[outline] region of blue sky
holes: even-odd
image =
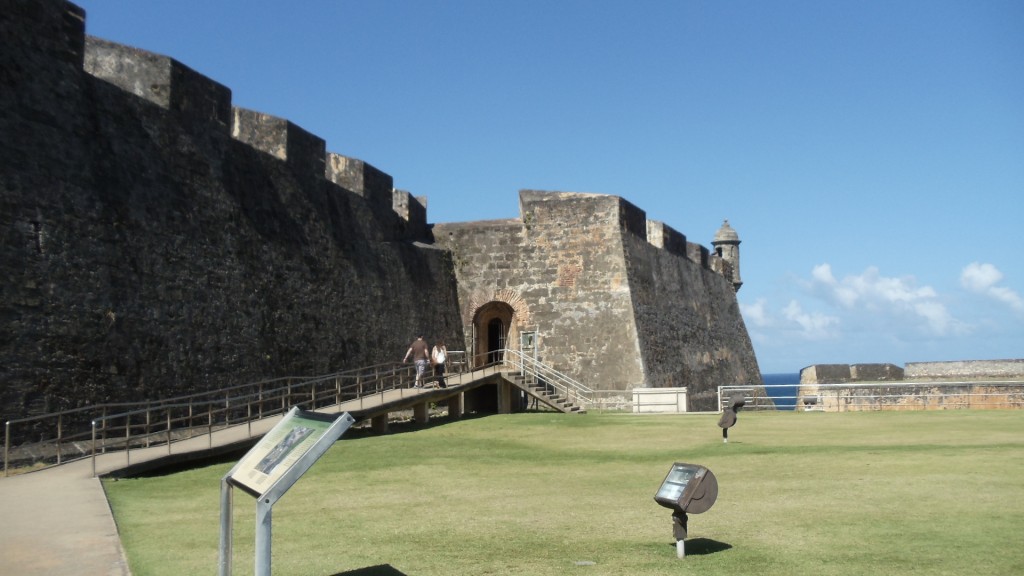
[[[325,139],[329,151],[365,160],[393,176],[397,187],[428,198],[428,220],[444,222],[517,217],[520,188],[603,193],[621,196],[706,247],[725,218],[742,238],[740,304],[762,372],[795,372],[809,364],[1024,358],[1024,3],[1018,0],[698,1],[441,1],[425,0],[328,1],[84,0],[89,34],[169,56],[231,88],[234,105],[286,118]]]

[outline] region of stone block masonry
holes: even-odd
[[[288,120],[231,106],[231,90],[174,59],[84,35],[84,11],[62,0],[5,0],[0,17],[0,249],[0,418],[12,418],[109,402],[163,398],[275,377],[312,375],[400,359],[414,334],[446,339],[453,350],[462,346],[485,361],[495,348],[518,348],[520,334],[533,331],[541,360],[597,389],[626,390],[641,387],[688,387],[691,409],[714,409],[714,388],[723,384],[760,384],[757,365],[735,298],[732,264],[614,195],[522,191],[520,219],[430,226],[426,199],[395,188],[392,176],[363,161],[329,152],[323,139]]]
[[[710,269],[707,250],[689,248],[684,236],[659,223],[647,221],[644,212],[621,198],[608,195],[525,190],[520,192],[521,218],[514,220],[433,225],[434,241],[453,253],[463,322],[467,328],[467,349],[486,355],[488,344],[482,336],[495,319],[509,325],[508,340],[515,347],[520,332],[536,332],[540,358],[594,389],[630,391],[635,388],[688,387],[690,410],[716,410],[718,384],[762,384],[757,363],[739,311],[732,283]],[[686,254],[697,254],[696,263]]]
[[[425,239],[391,208],[391,177],[360,161],[350,162],[344,178],[329,179],[323,140],[282,119],[230,107],[230,90],[168,58],[84,36],[83,12],[72,4],[51,0],[13,0],[0,13],[0,164],[0,268],[6,280],[0,287],[0,418],[6,419],[104,402],[166,397],[278,376],[309,375],[400,359],[415,332],[456,340],[462,336],[450,254],[413,243]],[[359,191],[344,187],[361,181]]]

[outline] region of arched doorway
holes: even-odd
[[[492,301],[480,307],[474,316],[474,331],[475,335],[474,350],[474,366],[501,361],[502,359],[499,351],[508,347],[510,342],[510,335],[512,331],[514,311],[512,307],[504,302]]]

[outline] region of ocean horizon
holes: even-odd
[[[796,404],[796,395],[799,387],[800,373],[771,373],[761,375],[768,395],[773,400],[778,410],[795,410]]]

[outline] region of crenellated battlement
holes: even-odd
[[[83,67],[86,72],[166,110],[193,130],[228,131],[232,138],[286,163],[298,179],[308,181],[324,179],[360,196],[377,210],[389,207],[405,222],[406,231],[421,239],[428,231],[427,199],[395,188],[392,176],[363,161],[327,151],[325,140],[286,119],[255,111],[231,106],[231,90],[172,58],[132,47],[89,36],[85,42]],[[593,204],[588,210],[597,211],[614,206],[620,228],[671,254],[688,259],[706,269],[731,278],[731,265],[710,252],[706,247],[688,242],[685,235],[658,221],[648,220],[645,211],[617,195],[532,191],[523,191],[526,200],[521,204],[524,211],[529,203],[540,201],[536,194],[546,195],[543,201],[568,200]],[[532,217],[522,213],[524,221]]]
[[[224,130],[230,125],[231,93],[229,89],[171,58],[124,45],[89,36],[86,39],[83,67],[84,71],[169,111],[181,123],[208,130]]]
[[[619,196],[521,190],[519,219],[428,226],[427,199],[394,187],[393,177],[366,162],[328,151],[326,140],[284,118],[233,106],[231,90],[172,58],[85,35],[84,10],[60,0],[7,0],[0,14],[0,192],[9,239],[0,250],[0,317],[10,321],[1,328],[19,336],[0,343],[0,362],[8,368],[0,382],[0,404],[9,418],[103,401],[159,398],[286,374],[314,374],[393,360],[419,330],[484,357],[496,347],[517,345],[520,333],[533,332],[545,361],[599,389],[689,385],[690,409],[712,409],[718,382],[757,384],[760,373],[737,306],[727,258],[738,240],[733,233],[714,255]]]
[[[647,220],[647,240],[654,246],[665,250],[670,253],[683,257],[690,257],[687,253],[687,241],[686,236],[661,222],[652,220]]]
[[[317,180],[327,178],[326,141],[287,120],[258,112],[235,107],[232,111],[231,137],[286,162],[293,171],[296,177],[303,180],[313,179]]]
[[[168,111],[175,119],[195,133],[204,130],[229,133],[234,139],[285,162],[298,179],[308,181],[325,179],[364,198],[375,210],[392,209],[406,222],[406,230],[423,232],[427,227],[426,198],[416,198],[407,192],[394,189],[392,176],[363,161],[327,151],[325,140],[286,119],[255,111],[231,106],[231,90],[172,58],[133,47],[86,35],[82,61],[83,70],[89,74]]]
[[[702,267],[731,279],[731,264],[718,256],[702,245],[688,242],[686,236],[661,222],[647,219],[646,212],[632,203],[616,195],[589,193],[531,190],[521,190],[520,195],[520,218],[528,228],[545,223],[561,227],[566,226],[587,225],[598,221],[616,225],[620,229],[670,254],[684,258]]]

